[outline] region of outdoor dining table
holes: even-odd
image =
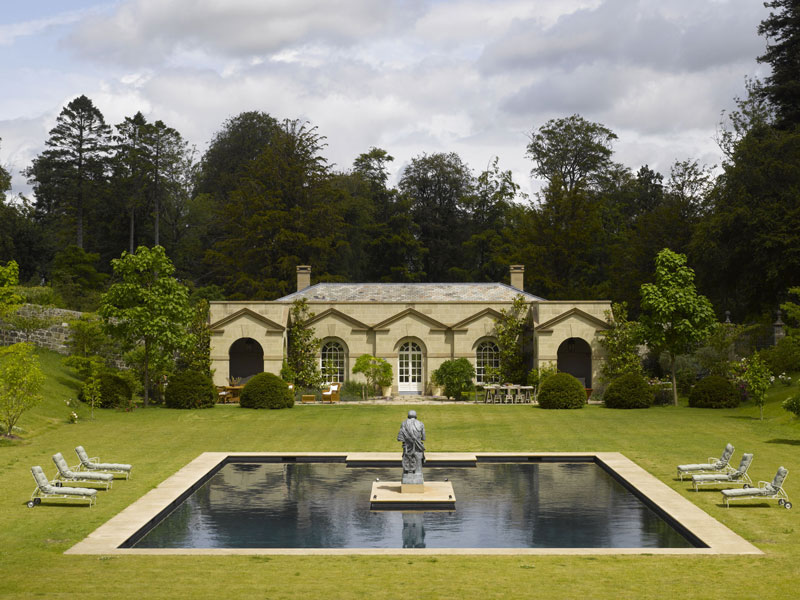
[[[509,384],[504,385],[489,385],[485,386],[485,394],[484,403],[530,403],[533,386],[528,386]]]

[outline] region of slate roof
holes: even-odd
[[[291,301],[304,298],[310,301],[345,302],[373,302],[377,303],[388,302],[454,302],[465,301],[488,302],[511,302],[520,293],[528,301],[540,301],[544,299],[502,283],[319,283],[278,299],[278,301]]]

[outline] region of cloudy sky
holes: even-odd
[[[29,2],[4,2],[0,18],[0,161],[14,174],[14,192],[28,192],[20,172],[40,150],[62,107],[77,95],[87,94],[113,125],[140,109],[150,120],[160,119],[179,130],[201,153],[226,118],[247,110],[262,110],[278,118],[299,118],[312,122],[327,139],[326,157],[340,169],[350,168],[354,157],[376,145],[394,155],[393,176],[413,157],[424,152],[456,151],[478,173],[499,155],[501,168],[513,170],[524,191],[537,190],[525,152],[528,134],[550,119],[577,113],[612,129],[619,137],[615,145],[616,160],[635,170],[645,163],[666,175],[673,161],[692,158],[712,166],[721,160],[714,138],[721,111],[733,107],[733,98],[744,94],[744,76],[764,76],[768,70],[754,61],[766,46],[755,30],[767,13],[761,0],[37,0]]]

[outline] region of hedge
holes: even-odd
[[[171,376],[165,391],[165,403],[167,407],[183,409],[208,408],[215,406],[217,394],[210,376],[198,371],[186,370]]]
[[[740,395],[730,381],[723,377],[718,375],[710,375],[696,384],[689,394],[689,406],[700,408],[733,408],[739,405]]]
[[[648,408],[652,405],[654,398],[653,389],[645,379],[641,375],[634,373],[626,373],[612,380],[605,391],[603,398],[606,407],[610,408],[625,409]]]
[[[272,409],[289,408],[294,407],[294,397],[287,383],[274,374],[265,372],[256,375],[249,380],[242,390],[240,398],[240,407],[245,408],[268,408]]]
[[[538,397],[539,407],[547,409],[575,409],[582,408],[586,402],[586,392],[582,384],[573,376],[567,373],[558,373],[548,377],[541,385]]]

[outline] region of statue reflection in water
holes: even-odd
[[[425,548],[425,533],[423,519],[423,513],[413,512],[403,512],[403,548]]]

